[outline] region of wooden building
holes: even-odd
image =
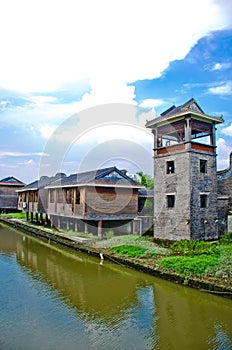
[[[135,231],[139,229],[136,221],[133,225],[133,221],[138,215],[138,190],[145,187],[134,181],[126,175],[125,171],[121,171],[115,167],[107,168],[74,174],[67,176],[63,173],[59,173],[52,177],[43,176],[38,180],[27,185],[18,191],[18,208],[26,212],[27,218],[39,222],[45,221],[58,228],[69,229],[77,231],[92,232],[96,231],[98,235],[102,235],[103,229],[118,228],[124,225],[127,231]]]
[[[18,196],[16,191],[21,188],[25,185],[24,183],[12,176],[0,180],[0,213],[14,212],[18,210],[18,204],[17,206],[18,200]]]
[[[48,199],[48,207],[47,212],[52,224],[58,228],[63,226],[67,229],[70,229],[87,232],[89,229],[92,233],[96,229],[100,237],[104,229],[115,228],[125,225],[131,225],[131,223],[138,215],[138,189],[144,186],[136,182],[126,175],[125,171],[121,171],[115,167],[111,167],[102,169],[71,175],[50,183],[45,188],[49,190]]]
[[[46,221],[48,223],[47,209],[48,207],[48,191],[45,187],[51,183],[51,182],[56,181],[62,178],[65,174],[61,173],[57,173],[55,176],[51,177],[46,176],[42,176],[40,179],[33,182],[29,184],[18,190],[18,210],[25,211],[28,220],[36,220],[36,222],[42,222]]]

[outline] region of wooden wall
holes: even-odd
[[[16,191],[17,190],[21,188],[17,186],[9,186],[5,185],[1,186],[0,184],[0,209],[10,209],[17,210],[18,206],[17,205],[18,199],[18,195]]]
[[[108,187],[86,187],[86,214],[93,216],[103,214],[110,215],[127,215],[125,214],[138,215],[138,190],[129,188],[118,188],[116,189]]]

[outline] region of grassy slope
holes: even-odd
[[[184,240],[163,245],[162,243],[158,244],[150,237],[139,237],[134,235],[115,237],[110,239],[97,242],[95,246],[107,249],[114,253],[118,254],[125,257],[131,257],[146,263],[152,264],[163,271],[168,272],[173,272],[181,276],[190,277],[194,277],[195,276],[221,279],[231,284],[232,270],[232,234],[230,233],[217,243],[213,243],[201,241],[190,241]]]

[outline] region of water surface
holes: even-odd
[[[102,262],[88,255],[73,251],[50,242],[31,237],[21,232],[4,226],[0,227],[0,350],[49,349],[53,350],[74,349],[128,350],[159,349],[216,349],[227,350],[232,348],[232,304],[231,300],[201,292],[153,277],[107,261]]]

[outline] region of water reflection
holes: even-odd
[[[36,283],[40,284],[39,297],[43,296],[49,291],[51,297],[62,301],[63,314],[66,315],[57,335],[59,339],[63,332],[63,342],[59,340],[59,345],[54,346],[54,349],[68,348],[73,349],[194,349],[232,349],[231,342],[232,333],[231,324],[231,301],[199,292],[186,287],[178,286],[129,269],[124,268],[106,261],[101,265],[99,260],[86,255],[74,252],[54,244],[32,238],[26,235],[20,234],[13,230],[0,229],[0,251],[8,256],[15,256],[17,262],[25,274],[34,280],[33,288],[38,288]],[[56,308],[57,317],[53,318],[53,322],[62,322],[62,318]],[[46,307],[37,307],[46,315]],[[46,350],[46,343],[44,339],[41,346]],[[73,326],[76,331],[71,332]],[[53,349],[51,343],[48,348]]]

